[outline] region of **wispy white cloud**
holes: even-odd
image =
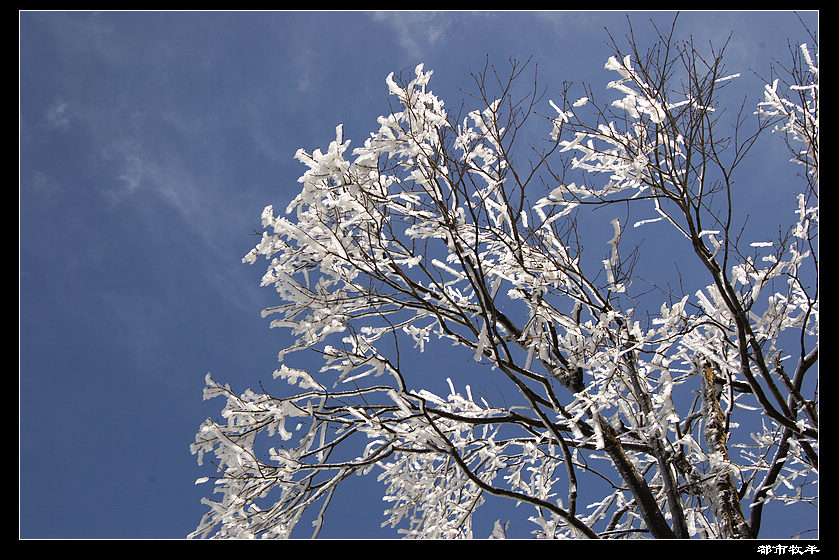
[[[47,173],[41,170],[36,170],[32,172],[29,182],[27,184],[30,188],[40,196],[48,200],[52,200],[59,189],[57,182]]]
[[[111,179],[101,183],[102,194],[114,210],[135,196],[152,197],[151,205],[162,204],[180,214],[184,229],[192,230],[210,247],[217,245],[220,240],[215,236],[224,235],[225,227],[206,228],[207,223],[223,224],[229,222],[231,209],[224,197],[226,191],[213,181],[211,172],[182,153],[167,153],[167,149],[154,146],[154,136],[144,137],[114,137],[112,143],[102,150],[102,166],[110,170],[107,175]],[[149,227],[154,227],[155,213],[149,213]],[[181,141],[188,141],[185,136]]]
[[[403,11],[387,11],[383,12],[375,12],[373,16],[375,21],[389,25],[396,35],[398,43],[408,54],[414,57],[420,57],[427,52],[427,48],[434,48],[444,39],[453,23],[454,14],[449,12]]]
[[[44,123],[48,128],[59,129],[66,128],[70,122],[67,102],[59,100],[48,107],[44,116]]]

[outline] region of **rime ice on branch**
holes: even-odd
[[[757,108],[764,122],[739,144],[723,143],[716,135],[715,94],[738,75],[722,75],[722,51],[703,59],[690,43],[674,43],[671,50],[646,59],[634,51],[607,59],[605,69],[618,75],[606,88],[620,95],[608,108],[597,105],[592,92],[551,105],[548,147],[527,167],[511,158],[511,142],[541,101],[535,94],[521,101],[512,86],[523,68],[513,61],[508,81],[498,77],[499,95],[489,95],[489,71],[475,76],[481,107],[454,118],[429,88],[431,73],[418,64],[410,81],[390,74],[385,82],[399,109],[378,119],[378,130],[352,151],[340,125],[326,152],[299,150],[295,156],[306,168],[300,193],[279,217],[269,205],[262,214],[263,237],[243,261],[269,263],[261,285],[275,288],[280,302],[262,313],[294,336],[274,377],[287,382],[289,396],[236,392],[207,376],[206,398],[225,398],[221,421],[204,421],[191,450],[200,460],[212,454],[218,472],[198,482],[213,481],[220,500],[203,500],[210,508],[192,537],[288,537],[301,519],[311,519],[317,536],[334,492],[349,475],[370,473],[382,482],[385,522],[407,537],[454,538],[505,534],[506,524],[473,528],[473,512],[490,498],[519,501],[537,536],[562,538],[693,537],[757,536],[764,503],[813,499],[808,485],[817,477],[818,413],[811,379],[817,359],[818,309],[815,239],[818,221],[817,187],[818,68],[803,45],[807,79],[788,88],[806,97],[799,106],[782,98],[775,81]],[[616,218],[603,226],[612,234],[599,269],[588,269],[575,242],[578,213],[617,202],[650,212],[634,228],[664,221],[677,234],[685,261],[691,260],[707,283],[696,292],[665,296],[649,309],[631,308],[634,272],[622,245],[627,225]],[[792,193],[789,234],[740,246],[721,195],[732,195],[730,177],[760,132],[770,125],[805,147],[793,155],[814,181],[803,193]],[[506,384],[508,397],[492,404],[453,378],[444,397],[432,392],[436,381],[404,356],[448,343],[483,365],[492,384]],[[317,372],[289,365],[294,352],[318,352],[324,363]],[[693,74],[682,90],[665,79],[678,63]],[[741,423],[758,431],[731,437]],[[567,183],[560,168],[580,175]]]

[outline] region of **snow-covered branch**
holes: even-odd
[[[733,175],[769,122],[804,147],[797,159],[818,182],[818,54],[800,49],[812,81],[789,88],[806,96],[805,104],[788,103],[774,82],[757,111],[769,120],[731,142],[719,135],[719,92],[738,77],[723,71],[721,50],[704,59],[691,43],[673,42],[655,58],[641,58],[636,47],[608,58],[603,69],[618,74],[605,89],[620,98],[602,107],[591,92],[550,102],[546,146],[528,166],[512,158],[511,144],[524,129],[523,107],[512,101],[513,80],[523,69],[513,62],[510,77],[493,96],[484,73],[477,80],[482,106],[455,117],[430,89],[432,73],[419,64],[409,78],[391,74],[384,81],[397,106],[361,146],[351,149],[340,124],[326,152],[299,150],[295,157],[305,168],[300,192],[279,217],[270,205],[262,213],[263,235],[244,263],[268,262],[262,285],[275,288],[280,303],[263,311],[273,327],[288,329],[295,341],[280,352],[276,378],[287,382],[279,397],[247,390],[241,395],[207,377],[206,398],[224,397],[223,422],[205,421],[191,449],[200,461],[213,455],[215,492],[221,494],[192,535],[241,538],[290,536],[300,520],[312,515],[317,536],[334,491],[348,476],[375,472],[387,504],[384,522],[406,537],[469,538],[492,530],[473,526],[473,513],[491,498],[523,503],[539,537],[733,537],[759,534],[759,514],[747,522],[739,501],[752,499],[758,512],[771,500],[812,499],[811,476],[817,477],[818,417],[812,367],[817,361],[818,313],[816,238],[819,207],[810,187],[792,193],[788,232],[775,239],[740,240],[732,217]],[[626,250],[634,232],[655,224],[671,226],[680,264],[697,278],[682,290],[638,291],[647,279],[636,271],[639,250]],[[454,365],[444,397],[432,390],[437,380],[405,355],[439,350],[445,345],[506,389],[498,403],[459,380]],[[632,210],[633,219],[612,218],[602,225],[603,242],[582,252],[580,212],[618,203]],[[320,367],[291,365],[294,353],[306,350],[322,359]],[[678,62],[689,78],[681,90],[665,80]]]

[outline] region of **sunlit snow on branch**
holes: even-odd
[[[678,42],[679,56],[644,61],[629,53],[608,57],[606,94],[619,97],[601,106],[593,93],[546,101],[547,147],[524,165],[511,157],[511,143],[541,98],[522,110],[502,79],[497,93],[477,79],[480,106],[453,117],[430,88],[432,72],[419,63],[409,77],[390,73],[384,83],[396,106],[361,145],[351,150],[340,124],[326,151],[299,149],[294,156],[304,167],[300,190],[281,216],[269,204],[260,215],[264,231],[243,262],[268,264],[261,283],[276,290],[277,304],[262,311],[272,327],[285,329],[293,339],[279,354],[277,397],[250,390],[239,393],[207,376],[204,399],[224,399],[220,420],[205,420],[191,448],[201,464],[210,455],[217,471],[195,482],[214,485],[218,499],[203,499],[209,510],[191,536],[227,538],[289,537],[303,518],[318,536],[335,491],[348,476],[371,474],[382,484],[384,525],[410,538],[505,537],[509,522],[478,528],[473,513],[489,500],[513,500],[538,538],[755,537],[765,503],[811,500],[818,460],[818,401],[806,375],[818,359],[817,194],[811,184],[790,195],[789,225],[777,238],[744,239],[731,222],[732,172],[715,152],[731,145],[715,142],[718,89],[736,84],[738,75],[723,72],[720,52],[707,59]],[[818,54],[801,45],[801,84],[768,83],[756,113],[803,148],[794,155],[818,185]],[[637,229],[671,236],[679,264],[693,276],[678,288],[645,288],[652,282],[636,270],[632,234]],[[434,357],[447,346],[456,358],[445,382],[408,353]],[[694,79],[681,89],[664,79],[674,63],[686,64]],[[605,242],[583,246],[581,220],[596,222]],[[301,350],[318,357],[320,365],[295,366],[290,362]],[[467,367],[484,368],[476,386],[457,377]],[[620,208],[629,217],[597,223],[606,207]],[[736,430],[751,425],[745,438]]]

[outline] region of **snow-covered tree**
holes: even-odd
[[[214,481],[219,500],[204,499],[210,509],[191,536],[231,538],[289,537],[304,514],[313,515],[317,536],[334,492],[348,476],[377,476],[386,505],[383,521],[409,538],[504,537],[504,519],[492,529],[472,527],[472,515],[488,498],[513,500],[541,538],[746,538],[759,536],[763,508],[771,502],[816,501],[818,474],[817,347],[818,333],[818,44],[804,44],[793,51],[792,67],[766,85],[762,100],[741,105],[733,116],[718,104],[740,75],[723,70],[723,48],[705,53],[689,41],[675,41],[673,28],[643,53],[631,35],[624,50],[615,42],[604,69],[613,77],[600,104],[590,86],[573,95],[571,85],[545,100],[534,86],[523,96],[516,87],[528,65],[510,61],[509,73],[488,66],[473,76],[478,107],[455,116],[430,89],[432,73],[419,64],[412,75],[385,78],[395,108],[362,145],[351,150],[340,125],[326,152],[298,150],[296,157],[306,168],[300,193],[279,216],[271,205],[262,212],[263,234],[244,262],[268,261],[262,284],[276,289],[279,304],[263,311],[273,327],[289,328],[296,342],[281,352],[274,376],[289,385],[274,395],[248,390],[241,394],[207,376],[204,398],[223,397],[222,421],[204,421],[191,448],[200,461],[210,453],[218,470],[198,482]],[[801,172],[799,185],[772,185],[787,193],[789,221],[771,238],[748,239],[747,201],[737,192],[735,177],[765,133],[787,143]],[[467,354],[484,373],[465,384],[455,369],[447,373],[449,393],[435,394],[435,378],[405,354],[437,351],[445,345]],[[674,263],[672,278],[656,278],[634,236],[649,228],[670,237]],[[525,122],[543,126],[544,144],[521,162]],[[323,366],[310,370],[293,365],[294,352],[319,353]],[[496,402],[474,389],[482,381],[506,388]],[[599,221],[605,208],[620,208],[625,218]]]

